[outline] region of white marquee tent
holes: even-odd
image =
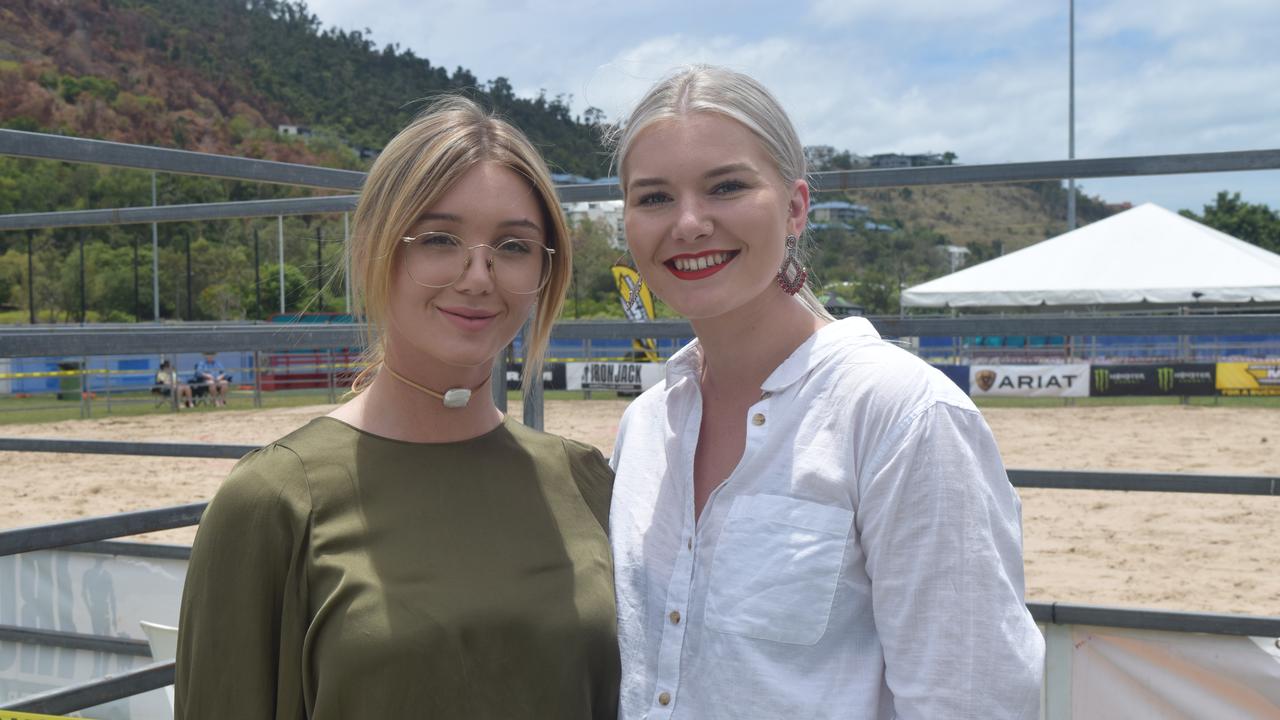
[[[1141,303],[1189,305],[1208,303],[1280,302],[1280,256],[1152,204],[1148,203],[1021,250],[904,290],[901,303],[908,307],[1116,306]]]

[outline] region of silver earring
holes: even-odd
[[[776,276],[779,285],[784,292],[793,296],[803,288],[807,279],[807,271],[799,261],[798,254],[798,238],[794,235],[787,235],[786,240],[786,252],[783,263]]]

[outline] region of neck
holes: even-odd
[[[413,442],[452,442],[473,438],[491,431],[503,421],[503,414],[496,409],[488,383],[490,368],[476,368],[475,376],[483,369],[484,377],[465,386],[474,389],[465,407],[447,408],[434,390],[405,375],[399,379],[390,372],[379,372],[364,392],[331,413],[336,418],[376,435]],[[385,364],[382,369],[391,370]]]
[[[771,291],[763,294],[756,300],[724,316],[693,321],[692,325],[698,337],[702,352],[704,393],[718,389],[746,395],[758,394],[760,387],[773,371],[817,330],[829,322],[814,315],[798,300],[789,296],[773,297]]]

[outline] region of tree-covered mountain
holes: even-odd
[[[433,94],[464,91],[523,128],[542,149],[554,170],[596,177],[606,173],[607,161],[599,149],[597,126],[572,115],[564,97],[517,98],[505,77],[482,82],[462,66],[451,71],[394,45],[380,48],[360,31],[325,29],[301,0],[103,0],[79,2],[17,0],[0,7],[0,123],[7,127],[239,155],[349,166],[360,164],[351,148],[380,148]],[[305,126],[327,141],[304,145],[279,136],[275,130],[282,124]]]

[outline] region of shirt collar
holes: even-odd
[[[779,392],[799,380],[815,367],[844,345],[847,340],[858,337],[881,338],[878,333],[867,319],[860,317],[849,317],[826,325],[815,332],[790,355],[785,361],[774,370],[761,386],[763,391],[773,393]],[[666,366],[666,388],[670,389],[686,379],[697,383],[701,361],[701,351],[699,341],[695,339],[668,359]]]

